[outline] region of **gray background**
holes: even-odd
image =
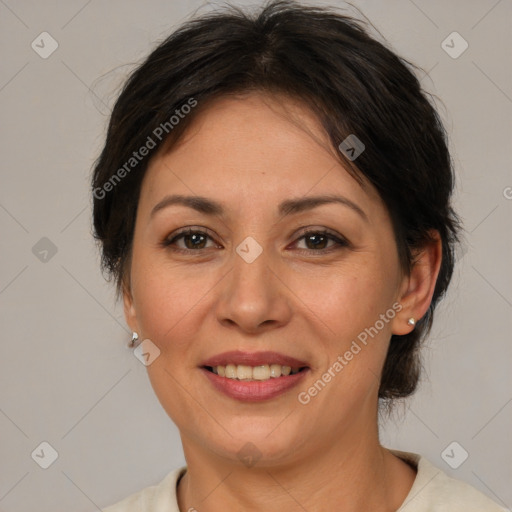
[[[0,290],[2,353],[0,372],[0,512],[95,511],[161,479],[172,469],[184,463],[178,432],[154,396],[144,367],[126,346],[130,336],[111,286],[100,276],[98,255],[91,236],[89,181],[91,166],[101,147],[109,112],[124,77],[161,39],[205,1],[30,1],[0,0],[0,58],[1,157],[0,224],[1,231]],[[512,102],[512,4],[511,0],[450,1],[354,1],[396,50],[428,72],[419,74],[426,89],[442,99],[437,103],[448,129],[458,178],[456,204],[468,231],[450,292],[438,312],[436,324],[424,353],[427,371],[419,393],[398,408],[394,418],[383,425],[382,438],[386,446],[421,453],[445,471],[472,484],[508,508],[512,507],[511,380],[512,276],[511,223],[512,201],[511,146]],[[458,469],[451,469],[440,455],[452,441],[457,441],[470,455]],[[455,30],[470,44],[467,50],[456,59],[447,54],[440,43]],[[42,469],[30,455],[45,440],[58,452],[58,459],[47,469]],[[45,30],[60,46],[45,60],[30,45]],[[215,2],[211,2],[198,10],[205,13]],[[461,457],[457,447],[453,458]]]

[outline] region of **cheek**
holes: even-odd
[[[348,407],[358,407],[357,403],[378,391],[378,377],[385,359],[389,342],[391,326],[390,322],[394,316],[392,287],[393,272],[385,272],[381,263],[375,259],[368,258],[363,265],[355,265],[344,268],[342,272],[331,273],[316,281],[318,285],[314,287],[305,280],[301,291],[308,299],[304,301],[314,313],[317,318],[315,323],[326,335],[320,335],[318,341],[326,355],[319,370],[330,383],[328,393],[323,393],[318,403],[326,402],[339,409],[341,401]],[[337,376],[323,374],[329,370]]]
[[[368,259],[364,265],[352,265],[336,271],[329,269],[322,276],[317,273],[313,276],[302,276],[295,284],[296,294],[314,315],[319,323],[324,325],[326,333],[343,345],[354,337],[366,327],[373,325],[378,318],[383,313],[391,306],[392,296],[387,276],[382,274],[375,262]]]
[[[184,331],[197,324],[197,313],[200,309],[200,302],[212,285],[205,281],[205,276],[201,273],[184,272],[161,265],[144,265],[144,261],[140,261],[135,275],[134,296],[138,321],[144,336],[151,339],[163,352],[167,349],[171,340],[176,350],[184,343],[188,336]]]
[[[190,356],[191,341],[196,337],[201,324],[198,314],[200,310],[201,298],[205,295],[205,291],[211,288],[196,276],[170,269],[165,266],[145,265],[142,259],[137,262],[136,281],[134,288],[134,295],[138,321],[144,338],[148,338],[160,349],[160,355],[146,368],[154,392],[164,409],[176,424],[183,425],[196,430],[200,430],[200,425],[196,425],[197,418],[190,412],[190,395],[183,389],[193,389],[194,385],[192,368],[194,364]]]
[[[392,297],[385,284],[378,279],[376,275],[369,274],[366,266],[366,271],[332,278],[323,282],[323,291],[318,288],[310,293],[309,302],[304,300],[316,316],[315,325],[327,334],[318,336],[319,355],[323,350],[324,357],[319,357],[320,364],[316,378],[325,383],[325,392],[322,383],[316,385],[314,381],[311,387],[301,391],[311,392],[319,409],[337,410],[340,415],[358,410],[367,399],[372,399],[378,390],[380,372],[386,356],[390,335],[390,320],[395,316],[391,306]],[[383,322],[381,315],[386,315],[386,311],[391,311]]]

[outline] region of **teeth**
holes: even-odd
[[[236,369],[236,375],[239,381],[240,380],[246,380],[251,379],[253,374],[252,367],[244,365],[238,365]]]
[[[282,366],[281,370],[281,374],[285,376],[288,376],[291,372],[291,367],[287,366]]]
[[[276,377],[280,377],[282,372],[281,371],[281,365],[273,364],[270,367],[270,376],[276,378]]]
[[[232,364],[228,364],[225,368],[225,377],[227,378],[236,379],[237,377],[237,368],[236,366]]]
[[[262,381],[283,376],[293,375],[299,372],[299,368],[292,369],[290,366],[284,366],[276,364],[264,365],[253,367],[246,365],[239,365],[229,364],[225,366],[220,365],[212,368],[213,373],[218,374],[219,376],[237,380],[255,380]]]
[[[255,380],[267,380],[271,377],[271,373],[270,368],[268,365],[262,365],[264,366],[260,366],[252,368],[252,378]]]

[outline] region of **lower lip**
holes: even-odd
[[[297,385],[305,376],[310,369],[303,370],[295,374],[276,378],[271,378],[264,381],[247,381],[231,379],[221,376],[201,367],[202,371],[211,382],[215,388],[231,398],[242,401],[257,402],[267,400],[276,397],[285,393]]]

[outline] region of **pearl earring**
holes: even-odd
[[[129,346],[133,347],[138,340],[139,338],[139,336],[137,332],[133,332],[131,342]]]
[[[409,326],[414,326],[416,322],[414,318],[412,317],[410,318],[409,318],[407,322]]]

